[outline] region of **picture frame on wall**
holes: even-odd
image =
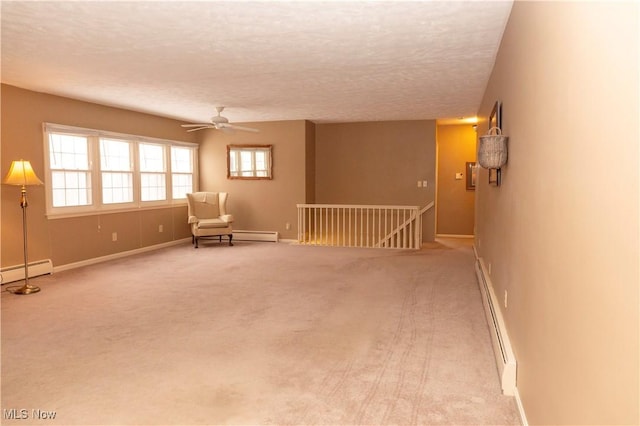
[[[488,169],[489,183],[491,185],[499,186],[500,185],[501,175],[501,169]]]
[[[477,171],[476,162],[466,162],[466,190],[471,191],[475,190],[476,185]]]
[[[496,127],[502,130],[502,103],[498,99],[495,103],[489,116],[488,125],[488,129],[490,132],[490,129]],[[500,168],[496,169],[488,169],[489,181],[489,185],[500,186],[501,182],[501,169]]]
[[[496,101],[491,112],[489,116],[488,127],[490,129],[494,127],[500,128],[502,131],[502,105],[501,101]]]

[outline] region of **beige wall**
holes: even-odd
[[[434,200],[435,186],[435,121],[404,121],[321,124],[316,124],[316,203],[331,204],[415,205],[424,206]],[[434,228],[435,214],[433,208],[423,215],[423,241],[433,241],[435,235]],[[428,188],[417,188],[417,180],[428,180]]]
[[[48,220],[45,215],[45,186],[28,187],[29,205],[28,209],[29,261],[50,258],[57,266],[189,237],[190,233],[186,221],[186,205],[178,207],[72,218]],[[6,174],[12,161],[21,158],[30,160],[39,177],[44,180],[44,153],[42,123],[46,122],[182,141],[195,142],[195,136],[181,129],[178,121],[140,113],[29,91],[6,85],[1,85],[1,176]],[[1,266],[23,264],[21,209],[19,205],[20,188],[2,184],[1,189]],[[111,242],[111,232],[118,232],[118,242]],[[164,232],[158,233],[158,225],[163,225]]]
[[[462,235],[474,235],[474,217],[475,191],[466,189],[466,181],[467,175],[466,162],[476,162],[476,132],[472,125],[438,125],[437,130],[438,167],[437,216],[437,234]],[[455,180],[456,173],[463,173],[463,180]]]
[[[477,198],[476,244],[481,257],[493,267],[491,276],[498,296],[508,290],[508,308],[502,308],[518,362],[517,385],[530,424],[639,424],[639,214],[639,93],[638,44],[639,12],[637,3],[537,2],[515,2],[479,114],[486,118],[496,98],[503,101],[503,130],[509,137],[509,160],[503,170],[501,187],[488,186],[486,171],[480,177]],[[486,132],[486,123],[478,131]]]
[[[243,123],[250,127],[259,129],[260,133],[254,133],[238,131],[231,133],[208,130],[201,131],[200,167],[201,189],[209,191],[229,192],[228,211],[235,216],[234,229],[258,231],[277,231],[283,239],[297,239],[297,211],[296,204],[306,202],[308,195],[308,181],[313,179],[307,171],[306,165],[313,160],[313,153],[308,151],[313,148],[313,124],[302,120],[294,121]],[[227,166],[226,157],[228,144],[273,144],[273,180],[227,180]],[[286,223],[290,223],[290,230],[286,229]]]

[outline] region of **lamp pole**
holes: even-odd
[[[27,226],[27,218],[26,213],[28,204],[26,186],[22,184],[21,191],[20,205],[22,209],[23,233],[23,240],[24,256],[25,282],[22,287],[15,286],[7,288],[7,291],[16,294],[29,294],[39,292],[40,288],[29,284],[28,265],[28,249]]]

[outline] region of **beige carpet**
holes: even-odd
[[[473,255],[469,243],[446,241],[415,251],[308,247],[284,244],[239,242],[233,247],[212,243],[195,250],[188,244],[31,280],[43,290],[27,297],[2,292],[2,394],[3,424],[125,425],[266,424],[327,425],[426,424],[519,424],[514,398],[501,395],[487,327],[473,268]],[[55,419],[37,420],[34,411],[55,412]],[[28,415],[26,420],[7,420],[11,415]]]

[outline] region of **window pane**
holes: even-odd
[[[63,189],[53,189],[53,198],[53,206],[56,207],[66,206],[65,190]]]
[[[256,151],[255,154],[255,163],[256,170],[265,170],[266,168],[266,153],[263,151]]]
[[[240,154],[240,170],[244,172],[244,171],[251,171],[252,169],[252,152],[250,151],[241,151]],[[247,174],[243,173],[243,176]]]
[[[125,141],[105,139],[100,139],[100,148],[101,170],[106,171],[131,171],[130,150],[130,143]]]
[[[133,200],[133,177],[132,173],[118,173],[102,172],[102,189],[103,203],[106,204],[132,202]]]
[[[88,170],[89,166],[88,149],[88,142],[87,137],[61,134],[50,134],[49,141],[50,165],[50,169],[61,169]]]
[[[193,183],[193,178],[192,174],[172,174],[172,193],[174,199],[185,199],[187,193],[193,192],[192,181]]]
[[[237,151],[235,150],[230,150],[229,153],[229,172],[231,176],[238,176],[238,158]]]
[[[172,166],[171,171],[175,173],[193,173],[192,158],[192,150],[188,148],[178,147],[171,147],[171,160]]]
[[[139,144],[140,162],[140,170],[143,172],[165,172],[164,147],[160,145],[144,144]]]
[[[64,188],[64,172],[53,172],[52,175],[52,187],[55,188]]]
[[[90,173],[86,172],[76,172],[54,171],[52,174],[52,185],[53,195],[52,199],[54,207],[63,207],[89,205],[91,204],[91,196]]]
[[[160,173],[141,173],[141,201],[149,201],[166,200],[166,185],[165,183],[166,179],[164,174]]]

